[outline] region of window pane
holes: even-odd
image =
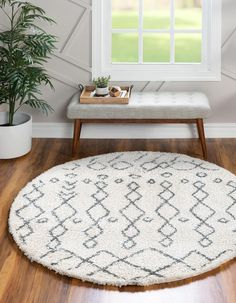
[[[188,28],[189,29],[201,29],[202,25],[202,0],[175,0],[175,28],[182,29]]]
[[[138,9],[139,5],[139,0],[127,0],[123,1],[119,0],[112,0],[112,28],[115,29],[129,29],[138,28],[139,16],[139,11]]]
[[[170,28],[170,0],[158,0],[160,1],[154,0],[144,0],[143,4],[144,8],[143,16],[144,28],[145,29],[166,29]]]
[[[143,39],[143,57],[144,62],[169,62],[170,60],[170,35],[168,34],[144,34]]]
[[[175,60],[176,62],[191,63],[201,63],[201,54],[202,42],[202,38],[201,34],[175,34]]]
[[[138,62],[138,34],[129,33],[121,34],[114,33],[113,35],[112,33],[112,62]]]

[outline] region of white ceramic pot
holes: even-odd
[[[7,159],[16,158],[22,156],[26,154],[31,150],[32,140],[32,117],[25,113],[16,113],[14,117],[14,126],[3,126],[8,123],[8,112],[0,112],[0,159]]]
[[[96,87],[96,95],[100,96],[104,96],[109,94],[109,88],[108,87],[102,88]]]

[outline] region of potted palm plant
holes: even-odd
[[[7,21],[6,28],[0,31],[0,107],[7,110],[0,112],[0,159],[6,159],[18,157],[28,153],[31,149],[32,117],[25,113],[19,112],[22,107],[26,105],[39,110],[46,114],[54,109],[41,97],[40,85],[53,87],[49,77],[44,67],[45,63],[55,48],[56,37],[47,33],[39,26],[40,22],[54,22],[52,19],[47,17],[43,9],[28,2],[11,0],[0,0],[0,9],[5,16]]]

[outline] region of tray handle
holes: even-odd
[[[84,86],[82,84],[78,84],[79,89],[80,93],[82,93],[84,89]]]
[[[131,85],[130,88],[130,98],[131,96],[133,87],[135,86],[133,85]]]

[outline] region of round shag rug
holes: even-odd
[[[9,229],[20,249],[31,259],[61,274],[100,284],[123,285],[147,285],[173,281],[195,276],[213,269],[236,256],[236,176],[214,164],[179,154],[152,152],[125,152],[98,156],[70,162],[54,167],[33,180],[18,194],[10,210]]]

